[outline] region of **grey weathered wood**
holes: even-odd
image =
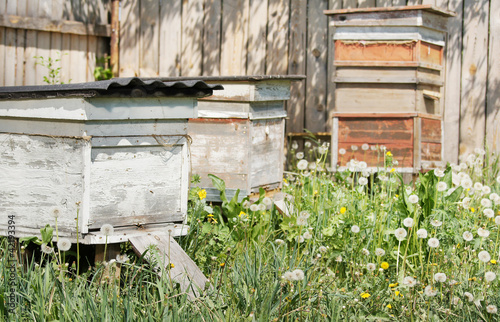
[[[473,15],[464,13],[464,28],[461,82],[460,144],[459,157],[465,157],[474,150],[475,147],[482,147],[485,136],[485,131],[486,85],[488,65],[486,56],[488,40],[488,1],[484,0],[478,1],[464,0],[464,8],[469,8],[467,12],[477,12],[481,14]]]
[[[0,27],[0,69],[3,70],[4,70],[5,66],[5,28]],[[0,73],[0,86],[4,86],[5,78],[4,74],[2,73]]]
[[[120,77],[135,76],[139,75],[138,65],[139,67],[139,48],[138,44],[140,43],[139,30],[139,23],[140,19],[139,4],[139,0],[123,0],[121,6],[120,35],[120,71],[119,73]],[[163,67],[161,71],[165,72],[165,67]],[[174,47],[176,43],[172,43],[172,47]],[[163,25],[163,20],[162,21],[162,27]]]
[[[306,72],[306,37],[307,7],[307,0],[299,0],[290,2],[290,21],[288,70],[288,74],[295,75],[304,75]],[[290,99],[287,103],[287,113],[289,117],[286,123],[286,132],[302,132],[305,126],[304,113],[304,107],[306,94],[305,87],[305,81],[293,82],[291,85],[291,95]]]
[[[139,49],[139,74],[143,77],[155,77],[159,75],[158,56],[159,27],[158,21],[159,9],[159,0],[141,0],[140,12],[139,37],[140,44]]]
[[[184,1],[182,10],[183,14],[182,19],[183,21],[182,44],[181,72],[183,76],[198,76],[202,74],[202,39],[203,17],[203,0],[194,0],[190,1]]]
[[[248,39],[248,61],[246,75],[262,75],[266,74],[266,56],[271,62],[273,56],[269,57],[266,52],[266,45],[267,39],[266,26],[267,19],[263,19],[262,17],[267,17],[268,14],[268,0],[250,0],[249,4]],[[269,22],[272,35],[273,39],[275,37],[274,33],[279,31],[274,31],[275,23]],[[276,6],[274,2],[269,7],[269,9],[274,10]],[[283,45],[281,38],[275,40]],[[284,11],[283,13],[278,14],[278,16],[287,15]],[[287,49],[285,45],[284,48],[279,48],[282,50],[281,53]],[[280,28],[286,29],[286,26],[280,26]],[[271,74],[273,73],[270,69],[267,73]],[[279,36],[283,36],[282,32]],[[288,43],[285,39],[284,43]],[[286,74],[284,71],[282,74]]]
[[[274,75],[286,74],[288,65],[288,41],[287,41],[289,29],[289,7],[286,0],[269,0],[268,19],[267,49],[266,56],[266,74],[276,74]]]
[[[155,234],[153,235],[134,237],[129,239],[136,253],[141,256],[148,250],[145,259],[154,264],[166,268],[166,273],[174,282],[179,283],[182,291],[187,293],[193,298],[202,294],[208,281],[201,271],[194,262],[171,236],[167,234]],[[160,270],[161,275],[164,270]]]
[[[10,63],[6,62],[4,66],[4,71],[3,69],[5,79],[3,84],[6,86],[11,86],[15,85],[16,73],[16,30],[11,28],[5,28],[5,40],[4,47],[5,57],[11,57],[15,59]]]
[[[228,5],[224,6],[222,13],[222,30],[224,31],[221,42],[221,75],[245,75],[246,69],[246,62],[247,52],[246,48],[248,37],[247,27],[248,19],[248,0],[233,0],[229,6]]]
[[[315,0],[309,2],[308,19],[308,39],[309,39],[307,51],[307,74],[306,89],[307,95],[305,109],[305,128],[313,132],[320,132],[325,130],[326,124],[327,64],[327,54],[328,44],[327,40],[328,30],[327,31],[328,24],[326,16],[322,12],[328,8],[328,3],[322,0]]]
[[[180,76],[181,70],[181,31],[182,33],[181,1],[172,1],[162,0],[160,3],[159,49],[159,72],[160,76]],[[130,38],[130,42],[127,42],[127,51],[132,51],[136,46],[133,34],[134,30],[133,21],[126,23],[122,23],[128,30],[126,34],[120,37]],[[132,52],[127,55],[128,69],[132,70],[135,59]],[[131,3],[128,8],[131,19],[135,15],[130,11],[132,9]],[[133,6],[138,6],[139,1],[135,0]],[[122,59],[122,53],[119,58]]]
[[[221,34],[221,0],[205,0],[204,30],[203,39],[203,76],[216,76],[220,75],[220,56]]]
[[[78,21],[58,20],[54,20],[46,16],[44,17],[31,17],[21,16],[14,14],[9,14],[7,15],[0,15],[0,26],[21,29],[56,32],[83,35],[89,35],[109,37],[111,33],[110,26],[108,25],[100,25],[86,24]]]
[[[487,96],[486,131],[486,138],[489,148],[499,154],[500,152],[500,61],[499,57],[500,53],[500,4],[497,0],[496,2],[491,2],[490,15],[490,33],[489,44],[488,81]]]

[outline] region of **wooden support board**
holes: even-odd
[[[158,256],[155,260],[159,262],[162,266],[166,268],[170,278],[177,283],[179,283],[182,291],[188,293],[192,299],[201,294],[205,287],[208,280],[195,263],[172,237],[168,235],[155,234],[129,238],[129,240],[138,256],[142,256],[148,249],[148,253],[145,257],[146,261],[151,256]],[[150,251],[153,246],[158,252]]]

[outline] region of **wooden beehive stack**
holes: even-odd
[[[335,108],[332,137],[332,164],[336,166],[343,165],[350,160],[347,156],[339,156],[338,149],[347,149],[351,156],[360,160],[364,158],[370,167],[380,167],[380,152],[369,150],[350,151],[352,145],[386,146],[387,150],[393,150],[400,170],[408,172],[418,172],[425,162],[429,166],[436,166],[442,158],[442,130],[444,70],[446,65],[444,59],[445,44],[447,37],[447,18],[454,14],[428,5],[401,7],[350,9],[328,11],[324,12],[331,17],[334,28],[335,56]]]
[[[232,198],[238,189],[240,190],[239,199],[256,192],[261,188],[268,190],[280,188],[283,179],[285,128],[285,100],[290,99],[290,85],[292,81],[302,80],[305,76],[236,76],[232,77],[206,77],[200,78],[209,84],[221,84],[225,89],[198,101],[198,118],[189,120],[188,134],[191,138],[192,172],[201,176],[201,187],[207,190],[207,201],[220,201],[219,191],[214,188],[208,174],[213,174],[224,180],[226,184],[228,198]]]

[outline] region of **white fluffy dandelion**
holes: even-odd
[[[373,263],[368,263],[366,267],[368,271],[374,271],[376,269],[376,265]]]
[[[259,204],[258,206],[258,210],[261,211],[265,211],[267,207],[266,206],[265,204]]]
[[[307,240],[313,239],[312,238],[313,236],[312,235],[309,231],[307,231],[303,234],[303,238]]]
[[[342,255],[341,257],[340,255],[336,257],[335,261],[340,263],[341,261],[342,263],[343,258],[342,260]]]
[[[435,227],[440,227],[442,224],[442,222],[436,219],[432,220],[431,219],[430,224]]]
[[[65,238],[60,238],[58,242],[57,241],[57,246],[60,251],[68,251],[71,247],[71,243],[69,239]]]
[[[293,280],[296,281],[300,281],[304,279],[305,275],[303,271],[299,269],[297,269],[292,272]]]
[[[358,180],[358,183],[363,186],[367,184],[368,183],[368,179],[364,177],[360,177]]]
[[[250,211],[255,212],[259,210],[259,209],[258,205],[254,203],[255,204],[250,205]]]
[[[302,152],[297,152],[296,154],[296,158],[300,160],[304,158],[304,153]]]
[[[435,248],[439,247],[439,243],[440,244],[438,239],[436,238],[430,238],[428,241],[428,243],[429,247],[434,248]]]
[[[303,226],[307,225],[307,218],[302,217],[298,217],[296,222],[298,226]]]
[[[360,229],[359,226],[355,225],[354,224],[351,228],[351,231],[354,233],[359,233]]]
[[[486,208],[491,208],[492,206],[492,201],[489,199],[484,198],[482,199],[481,200],[481,205]]]
[[[462,236],[465,241],[471,241],[473,238],[473,234],[471,232],[467,231],[465,231]]]
[[[489,186],[485,185],[484,185],[481,190],[481,191],[483,195],[490,194],[491,192],[491,188]]]
[[[304,210],[299,213],[299,217],[302,218],[308,219],[310,217],[310,213],[308,211]]]
[[[105,224],[101,226],[100,231],[103,235],[108,236],[112,235],[114,232],[114,227],[110,224]]]
[[[52,217],[56,219],[59,218],[62,212],[61,208],[57,207],[58,206],[54,206],[49,209],[49,213]]]
[[[484,237],[485,238],[489,236],[490,234],[491,233],[487,230],[480,227],[477,232],[480,237]]]
[[[404,226],[409,228],[413,226],[414,222],[414,220],[412,218],[408,217],[409,218],[405,218],[403,221],[403,224]]]
[[[479,260],[480,260],[485,263],[489,262],[491,259],[491,258],[490,254],[486,251],[482,251],[480,252],[479,252],[478,256]]]
[[[468,178],[463,178],[461,181],[460,185],[465,189],[471,189],[473,186],[473,182]]]
[[[486,271],[484,277],[487,282],[491,282],[495,280],[496,278],[496,274],[494,272],[488,271],[487,273]]]
[[[204,206],[204,211],[210,214],[214,213],[213,212],[213,208],[212,207],[207,205],[208,206]]]
[[[442,192],[448,189],[447,183],[442,181],[437,184],[437,190],[440,192]]]
[[[497,307],[494,305],[490,305],[486,306],[486,311],[491,314],[496,314],[497,312]]]
[[[408,201],[413,204],[417,203],[419,200],[418,196],[413,194],[408,197]]]
[[[116,259],[117,262],[121,264],[125,263],[125,262],[129,261],[129,257],[125,254],[117,254]]]
[[[370,251],[368,249],[364,248],[362,250],[362,254],[366,256],[369,256],[370,255]]]
[[[437,177],[444,177],[445,173],[444,174],[444,170],[440,169],[434,169],[434,175]]]
[[[412,276],[408,276],[403,279],[403,284],[409,287],[414,287],[416,285],[416,281]]]
[[[491,208],[487,208],[483,210],[483,214],[488,218],[493,218],[494,216],[494,212]]]
[[[365,151],[369,149],[370,147],[367,143],[363,143],[365,144],[362,144],[361,149]]]
[[[469,292],[464,292],[463,295],[467,298],[469,302],[473,302],[474,300],[474,299],[473,295]]]
[[[358,150],[358,146],[356,145],[352,145],[351,148],[352,151],[357,151]]]
[[[407,231],[403,228],[399,228],[395,230],[395,237],[399,240],[403,240],[407,235]]]
[[[342,149],[339,149],[338,153],[341,155],[342,155],[346,154],[346,150],[344,148],[340,148]]]
[[[271,206],[273,202],[271,198],[267,197],[264,197],[262,201],[264,205],[269,206]]]
[[[324,253],[327,251],[327,247],[323,246],[321,246],[318,248],[319,252]]]
[[[433,286],[429,285],[425,287],[424,294],[427,296],[432,297],[436,295],[437,295],[437,290],[432,288],[432,287]]]
[[[447,279],[446,274],[442,273],[435,273],[434,275],[434,279],[437,283],[438,282],[444,283],[446,280]]]
[[[44,243],[41,246],[41,251],[46,254],[50,254],[53,253],[53,248]]]
[[[423,238],[423,239],[427,238],[428,234],[427,230],[423,228],[417,231],[417,237],[419,238]]]
[[[306,170],[308,167],[308,161],[303,159],[301,160],[297,163],[297,168],[300,170]]]
[[[496,216],[495,219],[495,223],[496,225],[500,225],[500,216]]]
[[[292,281],[294,280],[294,276],[292,272],[291,271],[287,271],[287,273],[286,271],[282,277],[284,279],[288,281]]]
[[[384,256],[385,254],[385,250],[381,248],[376,248],[375,251],[375,255],[379,257]]]
[[[276,239],[275,242],[277,245],[281,245],[285,243],[284,240],[280,239]]]

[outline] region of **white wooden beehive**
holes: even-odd
[[[187,119],[197,117],[197,98],[211,94],[214,87],[198,81],[182,81],[166,83],[155,80],[144,81],[134,78],[91,83],[55,86],[4,88],[0,90],[0,171],[3,175],[0,187],[0,235],[7,235],[7,216],[14,216],[16,237],[39,235],[39,229],[47,224],[56,225],[50,210],[54,205],[63,211],[57,222],[59,235],[75,239],[77,213],[81,242],[104,243],[99,233],[100,226],[107,223],[117,228],[117,233],[108,242],[127,241],[126,234],[137,233],[151,229],[171,229],[173,234],[179,234],[186,217],[190,162],[187,133]]]

